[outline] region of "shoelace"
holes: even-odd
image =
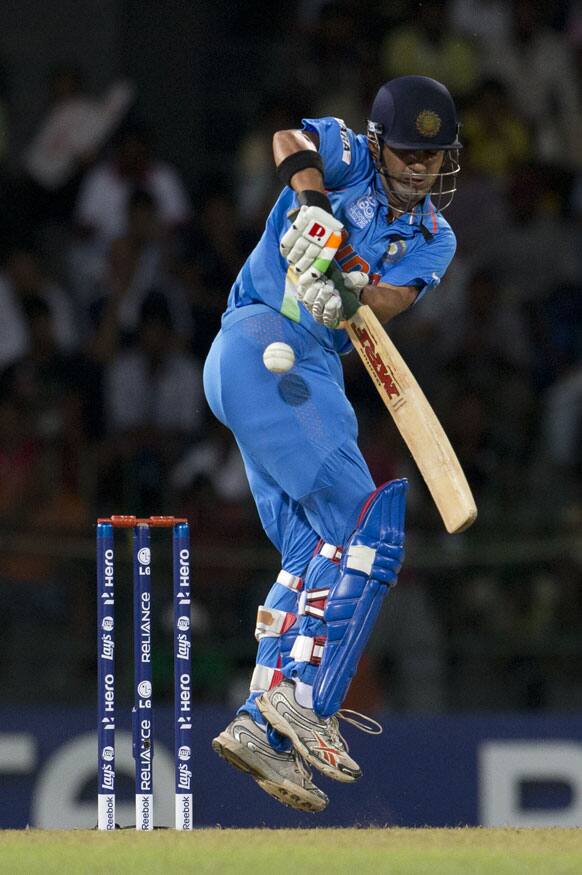
[[[351,709],[340,709],[337,713],[337,717],[352,725],[361,731],[371,735],[379,735],[383,733],[383,728],[381,724],[373,718]]]
[[[311,769],[307,765],[303,759],[297,753],[295,756],[295,763],[298,770],[301,775],[304,779],[310,783],[312,783],[313,777]]]
[[[332,744],[339,748],[343,747],[348,754],[349,752],[349,745],[342,735],[339,729],[339,722],[336,715],[329,719],[328,726],[328,733]]]
[[[361,731],[373,735],[378,735],[383,733],[383,727],[379,722],[372,718],[351,709],[341,709],[338,713],[329,719],[327,729],[331,742],[337,747],[343,747],[348,754],[349,752],[349,746],[339,729],[339,718],[352,725]]]

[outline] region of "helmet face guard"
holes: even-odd
[[[402,191],[398,191],[392,187],[395,180],[406,187],[409,181],[410,195],[409,203],[402,207],[397,207],[392,204],[392,208],[397,212],[405,213],[411,211],[420,200],[411,183],[412,176],[419,177],[434,178],[427,192],[430,196],[436,210],[440,213],[451,204],[457,188],[456,181],[457,176],[460,172],[459,149],[446,149],[441,170],[436,174],[404,172],[396,178],[388,173],[382,158],[382,141],[376,129],[376,123],[368,121],[367,137],[373,153],[378,155],[374,165],[385,181],[385,187],[389,197],[402,199]],[[411,151],[421,151],[412,147],[395,147],[389,146],[389,148],[407,148]],[[423,211],[422,215],[428,214]]]
[[[412,183],[412,175],[417,179],[423,176],[434,178],[426,193],[430,193],[437,211],[441,211],[450,205],[456,190],[456,178],[460,170],[459,151],[462,147],[459,137],[459,127],[455,106],[451,96],[445,86],[435,80],[420,76],[403,76],[389,81],[382,86],[375,98],[367,125],[368,141],[375,159],[376,168],[382,176],[389,196],[391,192],[402,201],[403,193],[390,187],[397,181],[406,188],[406,180],[410,179],[410,203],[402,208],[394,207],[396,211],[404,213],[412,209],[420,201]],[[396,179],[388,174],[382,155],[383,144],[394,150],[421,151],[444,151],[445,155],[441,170],[436,174],[403,173]]]

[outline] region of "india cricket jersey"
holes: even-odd
[[[368,148],[366,137],[349,130],[340,118],[303,119],[304,129],[319,134],[319,150],[325,169],[324,183],[335,215],[344,225],[344,239],[335,259],[344,272],[363,271],[369,274],[372,283],[387,282],[397,286],[412,285],[419,289],[418,301],[426,292],[439,284],[454,254],[456,246],[455,236],[447,221],[435,209],[428,195],[413,211],[388,222],[388,199]],[[288,264],[279,251],[279,241],[290,225],[288,214],[297,207],[296,195],[290,187],[284,187],[268,218],[264,234],[237,277],[229,296],[227,312],[252,304],[263,303],[304,327],[324,346],[342,353],[350,349],[349,339],[343,330],[329,329],[317,323],[298,300],[294,284],[287,274]]]

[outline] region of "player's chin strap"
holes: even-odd
[[[382,126],[368,120],[367,125],[367,138],[370,149],[370,153],[376,170],[388,183],[391,180],[383,160],[382,151],[382,146],[379,135],[382,131]],[[399,208],[391,207],[399,212],[405,212],[398,209]]]
[[[405,502],[408,485],[407,480],[395,480],[381,487],[372,494],[361,513],[357,527],[344,549],[337,578],[331,589],[325,606],[324,617],[327,628],[327,638],[313,688],[313,708],[320,717],[329,717],[339,712],[362,654],[370,636],[384,598],[390,587],[395,584],[403,559]]]

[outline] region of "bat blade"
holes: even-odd
[[[459,461],[437,417],[413,375],[370,307],[363,305],[343,323],[355,348],[367,369],[425,481],[448,532],[452,534],[462,532],[474,522],[477,516],[476,504]]]

